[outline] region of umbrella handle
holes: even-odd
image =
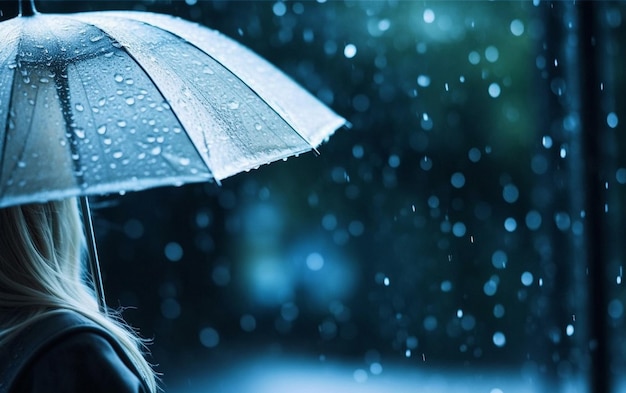
[[[88,256],[88,262],[100,311],[105,314],[107,313],[106,301],[104,291],[100,267],[96,247],[96,242],[90,210],[87,196],[79,196],[80,204],[84,228],[87,242]]]

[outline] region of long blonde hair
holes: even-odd
[[[88,285],[82,256],[85,248],[85,238],[76,198],[59,201],[17,206],[0,209],[0,313],[4,313],[0,327],[0,347],[28,325],[58,310],[73,310],[92,320],[110,332],[119,342],[153,393],[157,390],[155,374],[143,355],[144,343],[122,320],[119,315],[106,315],[100,312],[94,292]]]

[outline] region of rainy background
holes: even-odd
[[[617,2],[578,4],[567,2],[293,1],[154,1],[37,2],[43,12],[130,9],[168,13],[212,27],[246,45],[284,71],[350,122],[315,152],[213,183],[94,198],[92,204],[107,299],[110,307],[125,307],[124,317],[152,342],[151,358],[167,392],[483,392],[488,393],[626,391],[624,290],[622,281],[626,160],[619,152],[624,145],[623,65],[626,5]]]

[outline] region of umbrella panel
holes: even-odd
[[[311,150],[311,144],[289,125],[286,121],[240,78],[209,55],[179,36],[157,27],[125,17],[122,24],[119,17],[102,13],[88,15],[90,21],[123,45],[159,88],[196,145],[216,178],[222,179],[243,171],[251,169],[278,159]],[[206,29],[198,29],[198,33],[204,33]],[[82,20],[88,16],[83,13]],[[307,108],[298,108],[303,112]],[[196,26],[188,24],[187,28]]]

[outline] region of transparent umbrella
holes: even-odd
[[[346,122],[275,67],[238,43],[215,31],[171,16],[144,12],[116,11],[67,14],[40,14],[29,1],[21,1],[21,16],[0,23],[0,119],[5,125],[0,131],[0,207],[78,196],[83,200],[85,224],[93,239],[86,196],[139,190],[153,187],[223,179],[258,166],[314,149]],[[91,251],[95,275],[100,275],[94,246]],[[95,277],[97,289],[101,289],[100,277]]]

